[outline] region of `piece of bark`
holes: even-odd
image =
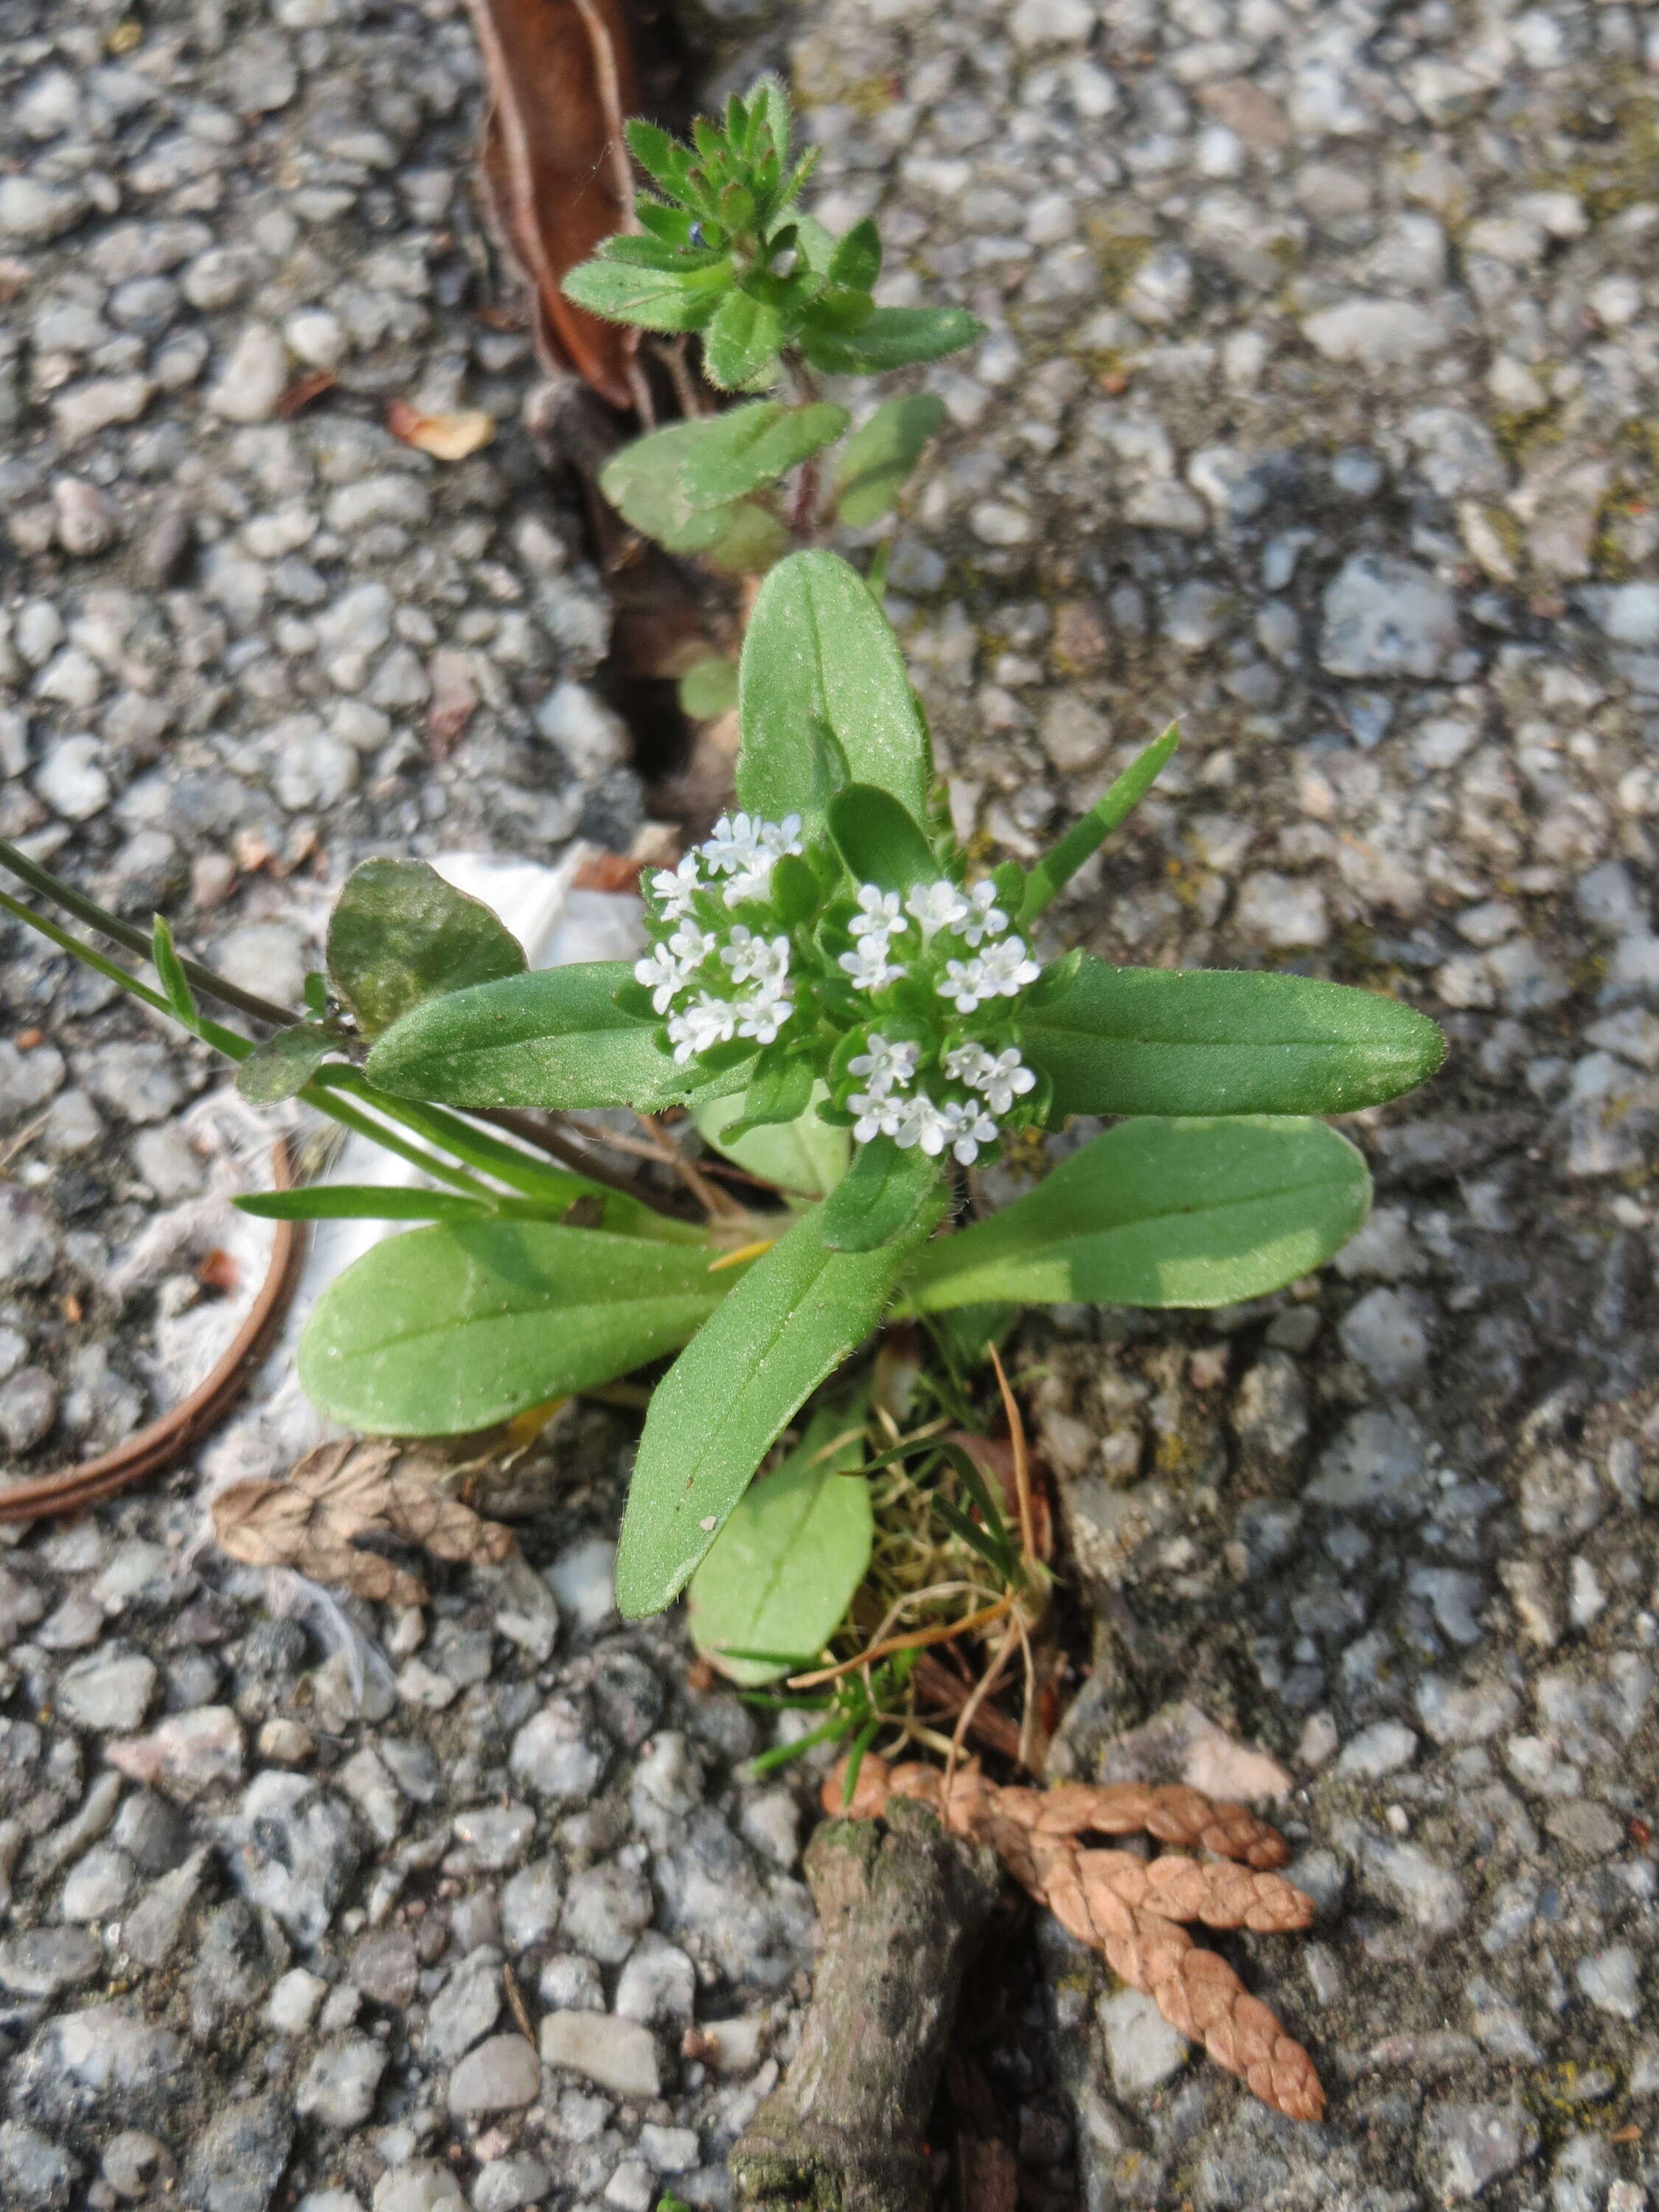
[[[806,1853],[806,1871],[820,1914],[822,1949],[799,2048],[783,2085],[763,2105],[734,2148],[731,2162],[742,2207],[764,2212],[921,2212],[932,2192],[924,2135],[943,2065],[965,1962],[1000,1893],[1000,1871],[994,1852],[949,1834],[929,1809],[895,1799],[884,1821],[834,1819],[819,1827]]]

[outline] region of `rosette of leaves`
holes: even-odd
[[[407,1432],[475,1426],[684,1348],[653,1395],[633,1477],[617,1563],[618,1602],[633,1617],[667,1605],[710,1549],[765,1455],[805,1403],[888,1316],[1055,1301],[1205,1308],[1262,1295],[1322,1265],[1362,1223],[1370,1192],[1363,1156],[1322,1119],[1391,1099],[1434,1073],[1444,1054],[1437,1026],[1395,1000],[1310,978],[1259,973],[1124,969],[1074,951],[1051,960],[999,1018],[1036,1084],[1021,1102],[1048,1129],[1079,1114],[1115,1121],[1003,1211],[944,1233],[961,1195],[954,1162],[848,1128],[843,1047],[869,1011],[829,989],[798,989],[771,1038],[738,1036],[677,1059],[660,1016],[625,963],[517,974],[423,998],[379,1037],[368,1073],[385,1093],[457,1108],[691,1108],[706,1138],[740,1165],[787,1187],[787,1209],[755,1215],[746,1251],[717,1251],[698,1230],[647,1216],[599,1229],[505,1219],[438,1224],[380,1246],[331,1287],[306,1334],[301,1376],[325,1412],[357,1428]],[[811,550],[781,562],[763,585],[742,652],[738,800],[753,821],[799,824],[752,910],[816,956],[827,977],[861,885],[970,884],[936,793],[925,726],[895,638],[860,576],[832,554]],[[1035,867],[999,869],[994,894],[1029,940],[1054,896],[1146,790],[1175,740],[1155,744]],[[918,1036],[950,1012],[915,999],[907,1015]]]

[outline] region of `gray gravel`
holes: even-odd
[[[1029,854],[1170,717],[1187,732],[1176,768],[1055,922],[1108,957],[1273,965],[1393,990],[1446,1022],[1455,1058],[1421,1098],[1349,1125],[1377,1173],[1379,1212],[1332,1272],[1273,1301],[1192,1322],[1063,1315],[1039,1401],[1075,1560],[1098,1589],[1097,1666],[1056,1755],[1070,1771],[1201,1777],[1187,1699],[1283,1762],[1281,1812],[1322,1911],[1311,1942],[1240,1942],[1241,1968],[1313,2047],[1332,2093],[1327,2124],[1301,2130],[1262,2112],[1050,1932],[1050,2001],[1091,2207],[1640,2208],[1659,2190],[1655,2122],[1656,1485],[1651,1145],[1659,1110],[1659,945],[1652,909],[1659,703],[1658,288],[1659,18],[1626,5],[1386,9],[1358,0],[1018,1],[828,0],[789,48],[829,153],[820,178],[832,221],[877,211],[890,240],[889,298],[967,297],[991,330],[981,349],[932,374],[951,424],[895,559],[908,637],[963,826]]]
[[[1638,7],[1226,0],[807,0],[782,12],[721,7],[742,61],[785,60],[826,143],[820,211],[883,215],[890,299],[966,298],[990,327],[982,346],[927,374],[951,419],[894,561],[896,605],[963,829],[1028,856],[1171,715],[1186,727],[1182,756],[1055,923],[1114,958],[1278,964],[1399,992],[1446,1020],[1455,1057],[1423,1098],[1351,1125],[1378,1176],[1378,1212],[1326,1278],[1246,1310],[1183,1322],[1060,1315],[1037,1408],[1081,1587],[1115,1586],[1059,1763],[1168,1778],[1220,1752],[1184,1701],[1276,1758],[1298,1875],[1322,1908],[1310,1941],[1240,1940],[1234,1955],[1319,2057],[1332,2107],[1317,2130],[1267,2115],[1054,1934],[1042,1936],[1069,2119],[1047,2106],[1039,2038],[1012,2088],[1032,2201],[1109,2208],[1640,2212],[1659,2191],[1654,2005],[1656,1588],[1651,1136],[1659,1121],[1659,940],[1652,910],[1659,696],[1657,27]],[[447,1574],[424,1610],[268,1615],[266,1587],[196,1553],[192,1470],[0,1558],[0,2197],[24,2209],[185,2201],[202,2212],[407,2212],[726,2201],[725,2150],[790,2051],[811,1949],[795,1796],[742,1778],[757,1723],[731,1697],[690,1690],[678,1627],[620,1628],[607,1581],[624,1431],[596,1411],[555,1438],[560,1504],[527,1526],[527,1568]],[[589,686],[606,639],[606,599],[515,420],[531,378],[526,338],[478,319],[491,294],[465,172],[479,92],[462,9],[202,0],[136,16],[9,9],[0,206],[1,828],[139,919],[157,906],[251,988],[295,996],[332,886],[364,852],[630,844],[647,802]],[[137,1028],[102,985],[0,935],[0,1443],[21,1474],[112,1443],[166,1398],[163,1346],[210,1329],[202,1058]],[[495,411],[497,444],[459,465],[428,461],[380,428],[391,398]],[[337,387],[288,420],[282,395],[314,369]]]

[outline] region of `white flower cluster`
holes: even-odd
[[[743,811],[721,816],[710,837],[683,857],[676,869],[658,871],[650,880],[665,919],[679,920],[691,913],[692,895],[700,889],[717,887],[704,878],[719,879],[726,908],[767,896],[774,865],[781,856],[801,854],[801,817],[793,813],[775,824]]]
[[[658,871],[650,880],[661,921],[678,925],[635,965],[635,980],[651,992],[653,1011],[665,1015],[675,1060],[680,1064],[739,1036],[763,1045],[773,1042],[795,1010],[791,985],[789,939],[782,933],[769,938],[738,923],[724,941],[696,919],[694,899],[698,891],[720,892],[727,908],[766,896],[775,860],[802,850],[799,815],[774,824],[741,812],[721,817],[710,838],[683,857],[676,869]],[[709,963],[716,957],[726,975],[710,972]],[[750,987],[732,995],[729,986]]]
[[[995,1054],[974,1041],[947,1050],[942,1061],[945,1073],[978,1096],[937,1102],[925,1092],[910,1091],[921,1060],[918,1044],[871,1033],[867,1051],[849,1060],[849,1073],[864,1079],[865,1089],[850,1096],[847,1105],[859,1117],[853,1132],[856,1141],[867,1144],[878,1135],[888,1135],[903,1151],[917,1147],[935,1158],[949,1148],[960,1164],[972,1165],[981,1146],[996,1142],[1000,1127],[986,1107],[1000,1115],[1011,1111],[1015,1097],[1030,1092],[1037,1079],[1012,1047]]]
[[[941,881],[914,888],[901,902],[899,894],[867,884],[859,887],[859,913],[849,925],[855,945],[838,963],[856,987],[873,993],[908,975],[910,963],[892,958],[893,940],[915,925],[922,952],[942,930],[954,933],[973,952],[969,959],[947,958],[939,990],[962,1013],[969,1013],[995,997],[1013,997],[1039,977],[1041,969],[1020,935],[1007,935],[1010,917],[995,904],[995,886],[984,881],[964,892],[948,882]]]

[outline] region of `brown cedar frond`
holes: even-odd
[[[857,1816],[876,1815],[893,1793],[930,1802],[952,1831],[994,1846],[1013,1876],[1079,1940],[1100,1951],[1122,1980],[1152,1997],[1165,2018],[1267,2103],[1294,2119],[1322,2117],[1325,2097],[1312,2061],[1267,2005],[1249,1995],[1224,1958],[1196,1945],[1178,1921],[1277,1933],[1309,1925],[1312,1900],[1270,1870],[1289,1856],[1282,1838],[1249,1811],[1184,1787],[1063,1785],[1053,1790],[996,1786],[974,1769],[945,1777],[934,1767],[913,1763],[890,1769],[873,1754],[860,1767],[852,1809]],[[1075,1838],[1089,1832],[1118,1835],[1145,1830],[1165,1842],[1200,1845],[1224,1856],[1220,1865],[1170,1854],[1146,1862],[1128,1852],[1080,1847]],[[840,1768],[824,1785],[825,1809],[841,1810]]]
[[[356,1540],[370,1534],[401,1534],[442,1559],[496,1563],[514,1550],[514,1540],[505,1526],[483,1518],[436,1486],[447,1469],[391,1442],[348,1439],[313,1449],[282,1481],[249,1480],[228,1486],[210,1501],[216,1539],[224,1552],[248,1565],[285,1566],[369,1600],[408,1606],[422,1603],[428,1592],[418,1578]]]

